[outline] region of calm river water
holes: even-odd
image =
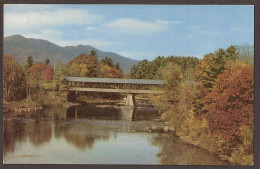
[[[149,127],[163,125],[162,122],[157,122],[158,116],[156,109],[152,107],[138,107],[134,109],[127,109],[123,107],[114,107],[103,105],[88,104],[69,108],[59,107],[48,108],[42,111],[26,113],[22,115],[16,120],[9,122],[4,122],[4,163],[9,164],[13,163],[17,164],[24,163],[30,164],[34,163],[39,164],[165,164],[186,165],[222,164],[226,164],[215,155],[204,150],[184,143],[172,133],[156,132],[149,132]]]

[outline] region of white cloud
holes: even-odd
[[[94,47],[101,48],[105,46],[111,45],[114,44],[112,41],[104,41],[96,39],[77,40],[65,40],[61,38],[62,33],[58,31],[54,30],[47,29],[45,30],[41,30],[40,33],[36,34],[24,34],[23,36],[27,38],[43,39],[46,40],[50,41],[50,42],[63,47],[68,46],[86,45],[90,45]]]
[[[7,35],[20,33],[23,32],[31,32],[31,31],[46,27],[53,26],[70,25],[74,25],[89,24],[99,22],[102,18],[103,17],[97,15],[91,14],[88,11],[79,9],[58,9],[54,10],[42,10],[38,11],[20,12],[8,12],[8,11],[4,13],[4,32],[5,36]]]
[[[104,41],[96,39],[87,39],[85,40],[53,40],[54,43],[64,47],[64,46],[68,46],[85,45],[89,45],[100,49],[104,47],[105,46],[111,45],[115,43],[111,41]]]
[[[33,34],[33,33],[24,34],[25,37],[27,37],[39,39],[45,39],[47,40],[60,37],[62,34],[62,32],[56,30],[48,29],[43,29],[37,34],[38,33]]]
[[[141,21],[136,19],[130,18],[120,18],[122,19],[118,19],[106,24],[105,26],[111,28],[118,30],[116,31],[131,33],[153,33],[165,30],[168,28],[169,24],[178,24],[181,22],[172,22],[160,20],[156,20],[155,22],[149,22]]]

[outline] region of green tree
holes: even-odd
[[[174,127],[177,133],[181,131],[181,127],[188,114],[188,113],[191,109],[193,98],[193,90],[194,88],[192,84],[187,84],[183,83],[183,76],[182,72],[181,67],[176,64],[174,64],[170,62],[168,65],[161,69],[159,71],[160,78],[163,79],[167,80],[168,83],[162,88],[164,93],[160,94],[155,94],[152,98],[153,103],[163,112],[162,114],[162,118],[166,121],[168,122],[169,126]]]
[[[56,85],[56,89],[61,90],[65,88],[65,86],[62,82],[63,78],[67,76],[67,70],[65,65],[61,63],[57,63],[55,67],[54,77],[54,81]]]
[[[115,68],[121,71],[122,71],[122,70],[119,63],[118,62],[115,64]]]
[[[33,57],[32,56],[28,56],[26,60],[26,68],[27,70],[32,66],[34,61],[33,62]]]
[[[47,65],[51,64],[50,63],[50,62],[49,58],[46,58],[45,63]]]
[[[103,64],[105,64],[111,67],[114,67],[114,64],[111,58],[107,57],[104,58],[106,59],[101,59],[100,63],[101,62]]]
[[[134,64],[133,64],[130,70],[130,77],[134,79],[136,78],[136,76],[137,66]]]
[[[90,56],[94,56],[97,60],[98,58],[98,56],[96,51],[95,50],[91,50],[90,55]]]

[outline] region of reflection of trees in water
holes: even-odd
[[[16,141],[20,141],[24,140],[24,137],[20,132],[21,129],[23,132],[24,128],[24,124],[22,123],[18,123],[6,122],[5,124],[4,122],[4,127],[3,134],[4,138],[3,139],[3,155],[4,155],[8,152],[14,152],[15,143]],[[18,130],[16,129],[19,128],[20,130]]]
[[[224,162],[219,160],[215,155],[210,153],[205,150],[198,148],[194,146],[183,143],[179,138],[171,134],[164,133],[162,133],[152,139],[152,145],[156,145],[161,147],[161,152],[157,155],[161,160],[161,164],[165,164],[186,165],[198,165],[221,164],[225,164]]]
[[[57,118],[54,122],[55,126],[54,127],[54,137],[58,139],[58,138],[62,137],[64,131],[64,127],[62,125],[62,121],[61,121],[58,119]]]
[[[50,107],[45,109],[44,112],[45,117],[51,118],[62,119],[66,119],[67,117],[67,109],[69,109],[63,106],[53,106],[55,107]]]
[[[78,121],[70,123],[67,127],[66,125],[66,131],[64,132],[64,136],[69,143],[82,150],[86,149],[87,148],[92,148],[94,141],[100,139],[105,140],[109,139],[109,134],[107,129],[100,127],[95,124],[90,123],[92,122],[86,121]]]
[[[26,126],[25,134],[28,136],[30,141],[33,145],[38,146],[45,143],[50,141],[51,137],[52,130],[51,128],[51,124],[49,123],[34,122],[32,123],[27,123]]]
[[[32,122],[23,123],[19,122],[20,123],[14,122],[8,122],[4,123],[4,155],[8,152],[14,152],[15,143],[24,141],[28,138],[29,141],[35,146],[39,146],[45,143],[50,141],[51,137],[51,124],[34,121]]]

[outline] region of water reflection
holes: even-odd
[[[84,121],[76,121],[69,123],[66,127],[64,134],[65,139],[70,143],[79,149],[92,148],[93,145],[95,140],[99,139],[106,140],[109,138],[108,130],[101,129],[92,123],[91,123]]]
[[[52,130],[51,125],[50,123],[46,123],[37,121],[27,121],[23,122],[8,122],[4,123],[4,145],[3,152],[4,156],[7,152],[14,152],[15,150],[15,143],[20,142],[24,142],[25,140],[29,140],[32,145],[35,146],[40,146],[50,141],[51,137]]]
[[[192,147],[182,142],[175,136],[171,134],[140,132],[139,128],[145,128],[145,125],[150,125],[151,119],[158,118],[157,110],[151,107],[143,108],[128,109],[121,107],[100,107],[94,105],[89,105],[77,106],[69,108],[59,107],[48,108],[43,111],[27,113],[20,116],[20,120],[8,122],[4,122],[4,149],[3,153],[5,163],[39,163],[90,164],[190,164],[225,164],[214,155],[198,148]]]
[[[67,110],[67,119],[75,119],[76,117],[80,119],[90,119],[111,120],[124,120],[128,121],[135,120],[151,120],[158,116],[157,110],[155,109],[151,109],[150,113],[145,113],[146,111],[142,108],[133,108],[117,107],[113,107],[110,105],[100,107],[96,105],[85,105],[81,106],[78,106],[72,107]]]
[[[161,133],[154,137],[153,136],[152,144],[161,147],[161,152],[157,155],[160,159],[160,163],[163,164],[185,165],[212,165],[229,164],[222,161],[214,154],[210,153],[207,151],[200,148],[195,147],[195,146],[183,143],[179,138],[171,134],[169,134]]]
[[[134,108],[120,108],[121,115],[121,119],[119,120],[130,121],[131,121],[133,117]]]

